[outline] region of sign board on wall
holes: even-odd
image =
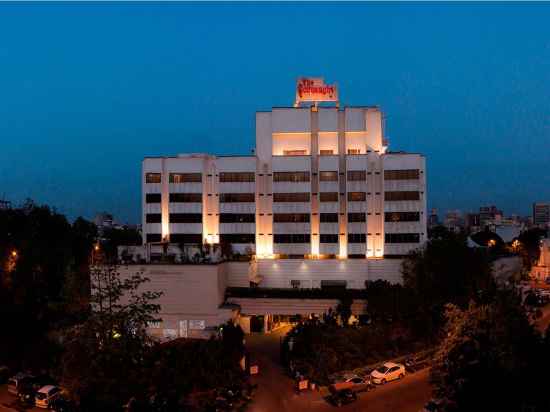
[[[205,328],[205,321],[203,320],[189,320],[189,329],[194,330],[204,330]]]
[[[296,91],[296,106],[303,102],[338,102],[338,90],[336,84],[329,85],[324,83],[324,78],[299,78],[297,82]]]

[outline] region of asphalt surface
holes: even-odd
[[[429,372],[426,370],[407,375],[403,380],[391,382],[383,386],[379,386],[373,391],[360,394],[356,402],[337,408],[327,403],[317,391],[308,391],[297,394],[294,388],[294,381],[285,375],[283,370],[279,363],[279,351],[280,339],[288,332],[289,328],[285,328],[268,335],[247,335],[247,347],[251,353],[252,359],[257,361],[259,368],[259,374],[252,377],[252,381],[258,384],[258,390],[247,412],[257,412],[316,411],[320,412],[338,410],[349,411],[361,411],[388,412],[392,411],[409,412],[418,412],[431,397],[431,387],[429,383]]]

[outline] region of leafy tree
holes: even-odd
[[[446,335],[435,357],[431,372],[431,379],[434,386],[434,396],[440,400],[442,412],[504,410],[508,411],[537,410],[547,410],[550,405],[544,390],[545,384],[540,374],[550,363],[549,353],[542,343],[540,336],[529,322],[520,303],[520,298],[513,291],[506,290],[498,292],[494,302],[478,304],[472,302],[464,310],[453,304],[447,305],[445,314],[447,321],[445,329]]]
[[[146,380],[143,371],[145,360],[152,342],[146,331],[147,323],[155,320],[161,307],[153,302],[161,295],[157,292],[143,291],[143,285],[149,280],[138,273],[123,279],[118,272],[116,266],[108,265],[98,265],[92,268],[92,312],[89,317],[83,324],[71,329],[67,335],[61,368],[62,381],[83,411],[106,410],[117,410],[135,394],[142,393]]]
[[[74,300],[67,281],[76,269],[79,256],[87,252],[79,249],[80,243],[74,242],[76,235],[75,229],[69,224],[64,216],[46,206],[37,205],[29,200],[22,207],[0,210],[0,289],[0,314],[5,322],[4,327],[11,332],[0,340],[0,361],[9,363],[12,367],[48,368],[50,362],[56,362],[52,356],[43,356],[43,350],[54,349],[46,338],[49,332],[55,329],[60,322],[67,322],[72,309],[67,303]],[[75,286],[79,282],[74,280]]]
[[[403,260],[402,269],[404,286],[411,289],[415,295],[421,310],[433,315],[434,321],[436,326],[442,322],[441,314],[446,303],[453,303],[461,307],[466,307],[471,299],[478,301],[490,299],[495,290],[495,286],[488,254],[484,250],[467,247],[465,234],[456,234],[445,230],[439,229],[423,248],[412,252]]]

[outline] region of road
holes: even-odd
[[[337,408],[327,403],[317,391],[308,391],[297,395],[294,390],[293,381],[285,375],[279,363],[279,341],[288,331],[288,327],[267,335],[247,335],[247,347],[259,366],[259,375],[253,376],[252,381],[258,384],[258,390],[247,412],[269,412],[314,411],[318,412],[333,411]],[[378,386],[376,390],[366,393],[359,394],[359,400],[338,409],[350,412],[368,411],[381,412],[395,411],[406,412],[418,412],[430,398],[431,388],[428,378],[428,369],[414,374],[407,375],[403,380],[389,383],[384,386]]]

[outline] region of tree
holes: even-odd
[[[503,290],[498,292],[494,301],[480,304],[472,302],[464,310],[453,304],[447,305],[445,315],[447,321],[445,329],[445,337],[434,359],[431,372],[431,379],[434,386],[434,396],[440,400],[442,412],[504,410],[508,411],[537,410],[546,410],[550,404],[546,398],[544,380],[535,378],[549,363],[550,357],[543,345],[540,336],[529,322],[521,305],[519,296],[511,290]]]
[[[112,265],[98,265],[92,268],[92,311],[88,319],[81,325],[72,328],[67,334],[61,369],[62,382],[83,411],[104,410],[117,410],[133,396],[143,393],[147,378],[143,372],[144,364],[152,342],[146,331],[148,322],[155,321],[161,307],[153,302],[162,294],[158,292],[143,291],[143,285],[149,280],[138,273],[123,279],[118,272],[117,267]]]
[[[67,281],[77,266],[78,256],[87,253],[80,249],[81,243],[74,242],[76,233],[65,217],[47,206],[37,205],[30,200],[20,207],[0,210],[0,291],[0,315],[4,320],[4,327],[11,332],[0,339],[0,363],[6,362],[15,368],[49,368],[57,359],[50,355],[50,349],[55,350],[46,336],[62,322],[67,323],[71,318],[71,311],[68,302],[74,300],[67,287]],[[48,356],[44,356],[44,350],[48,351]]]
[[[433,315],[436,325],[442,321],[443,306],[447,303],[453,303],[463,308],[467,306],[471,299],[478,301],[490,299],[495,290],[495,284],[492,275],[491,265],[488,254],[484,250],[467,247],[466,238],[463,234],[455,234],[451,232],[439,229],[423,248],[412,252],[403,260],[402,269],[404,286],[411,289],[415,294],[421,309]]]

